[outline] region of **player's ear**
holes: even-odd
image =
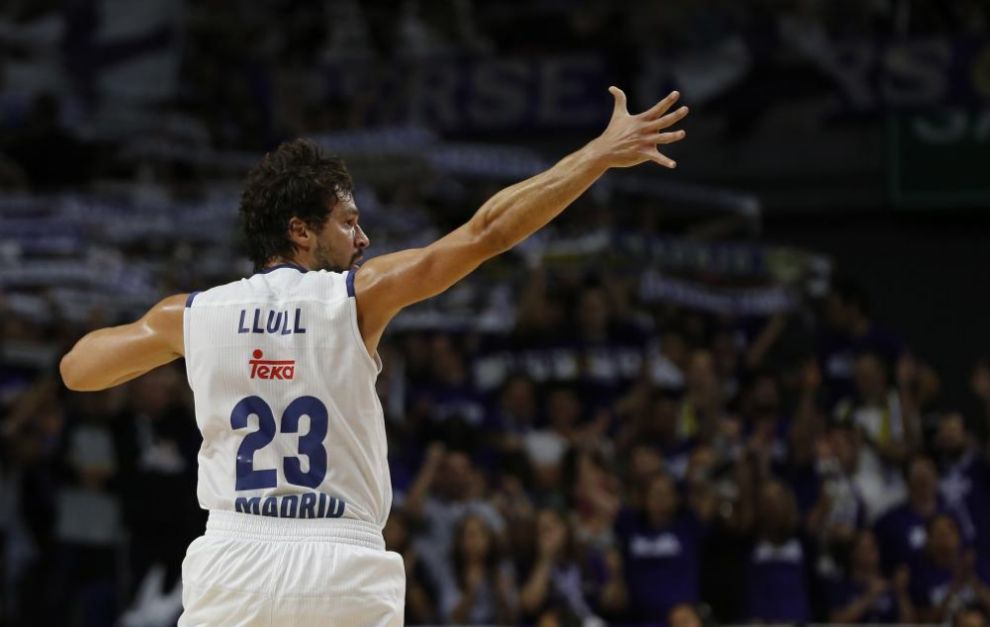
[[[287,232],[290,240],[297,246],[308,246],[310,241],[311,233],[305,221],[299,218],[294,216],[289,221]]]

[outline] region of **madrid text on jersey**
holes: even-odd
[[[285,518],[300,518],[304,519],[327,518],[340,518],[344,513],[346,504],[344,500],[321,492],[306,492],[308,493],[263,497],[235,497],[235,511],[249,514]]]
[[[301,308],[295,308],[293,320],[291,324],[289,310],[268,310],[266,316],[262,308],[254,308],[251,322],[246,309],[240,309],[238,328],[238,334],[247,333],[281,335],[302,334],[306,333],[306,329],[302,326],[301,317]]]

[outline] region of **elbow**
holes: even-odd
[[[78,362],[78,358],[77,351],[74,349],[60,359],[59,370],[64,386],[70,390],[80,392],[91,391],[95,391],[101,388],[93,386],[92,382],[88,382],[81,367]]]
[[[76,360],[72,351],[63,356],[59,364],[59,370],[64,386],[72,391],[82,391],[82,384],[75,363]]]
[[[488,259],[503,253],[512,248],[516,242],[514,240],[501,223],[491,218],[483,209],[466,224],[472,244],[484,258]]]
[[[516,242],[511,236],[502,229],[496,226],[487,225],[479,234],[478,232],[476,239],[484,257],[489,259],[506,252],[512,248]]]

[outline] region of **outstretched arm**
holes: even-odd
[[[675,91],[643,113],[631,116],[626,107],[626,95],[619,89],[611,86],[610,90],[615,100],[614,109],[607,128],[601,135],[544,172],[500,191],[485,203],[466,224],[425,248],[407,250],[369,260],[355,276],[359,323],[364,340],[370,352],[374,352],[386,325],[402,308],[443,292],[487,260],[513,247],[556,217],[611,167],[628,167],[651,161],[672,169],[676,164],[657,150],[657,145],[677,142],[685,136],[684,131],[664,131],[688,115],[687,107],[668,113],[680,95]]]
[[[61,360],[60,371],[65,385],[74,391],[97,391],[121,384],[182,356],[184,352],[183,329],[183,312],[187,295],[181,294],[164,299],[154,306],[138,321],[120,326],[100,329],[89,333],[79,340],[76,344]]]

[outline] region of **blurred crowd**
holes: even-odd
[[[986,0],[879,0],[870,2],[821,0],[727,0],[618,3],[602,0],[481,3],[467,0],[439,3],[405,0],[364,3],[353,0],[318,2],[287,0],[245,5],[232,20],[227,3],[214,0],[139,0],[126,12],[107,0],[12,0],[0,8],[0,189],[33,189],[77,183],[91,176],[134,175],[132,153],[120,150],[140,136],[195,149],[264,149],[288,137],[335,129],[415,122],[406,103],[421,96],[390,69],[401,65],[402,73],[415,78],[435,59],[519,59],[566,54],[597,55],[610,69],[612,81],[634,87],[638,72],[661,72],[664,82],[683,86],[697,105],[710,99],[715,107],[732,110],[731,133],[744,134],[773,100],[766,87],[771,82],[796,97],[837,81],[829,42],[852,40],[885,41],[936,36],[962,38],[987,34],[989,12]],[[342,88],[348,66],[358,67],[368,89]]]
[[[385,337],[379,391],[385,408],[395,504],[384,533],[388,547],[404,556],[408,577],[408,624],[667,625],[809,621],[985,624],[990,607],[990,366],[977,362],[971,374],[972,405],[946,407],[939,399],[940,377],[885,325],[871,318],[868,296],[840,276],[823,299],[789,313],[761,319],[704,314],[666,304],[642,304],[621,274],[534,270],[521,280],[511,333],[439,330],[395,332]],[[122,625],[169,624],[178,608],[178,574],[185,547],[204,527],[195,499],[195,459],[199,440],[181,365],[160,369],[119,389],[93,394],[73,394],[61,387],[54,369],[27,370],[0,363],[0,384],[9,392],[1,406],[4,616],[14,625]],[[1,344],[8,356],[26,337],[60,337],[64,347],[79,329],[43,326],[18,316],[6,316]]]
[[[378,384],[386,414],[395,505],[384,534],[389,548],[404,555],[408,575],[407,622],[410,624],[663,624],[677,627],[734,622],[951,622],[985,626],[990,611],[990,367],[974,345],[969,398],[946,403],[943,380],[897,333],[897,320],[874,320],[869,297],[855,281],[836,276],[827,293],[772,316],[718,314],[643,296],[637,272],[621,272],[605,263],[494,270],[509,289],[485,278],[445,303],[483,298],[502,303],[489,329],[438,316],[396,328],[382,341],[385,367]],[[79,395],[63,388],[54,367],[60,354],[85,330],[118,321],[111,308],[90,302],[71,309],[75,292],[54,303],[71,265],[94,267],[107,283],[90,287],[124,293],[129,276],[144,290],[183,291],[207,286],[238,267],[232,261],[230,212],[206,215],[202,206],[157,219],[155,179],[197,199],[212,194],[205,183],[242,170],[196,159],[208,151],[266,149],[283,137],[366,126],[373,103],[328,100],[317,77],[335,63],[366,63],[369,68],[433,55],[502,56],[579,52],[588,48],[619,57],[632,73],[645,55],[699,53],[738,40],[753,61],[732,129],[763,113],[752,92],[769,93],[767,67],[787,72],[802,46],[827,39],[987,34],[989,4],[982,0],[665,0],[663,3],[280,1],[242,5],[231,20],[229,4],[214,0],[132,2],[135,14],[161,16],[130,39],[99,47],[92,40],[105,3],[94,0],[14,0],[0,5],[0,191],[95,189],[95,181],[137,181],[138,205],[103,213],[97,203],[72,200],[1,216],[0,258],[16,261],[32,299],[0,291],[0,624],[131,627],[174,624],[185,546],[202,531],[206,514],[197,508],[196,455],[200,446],[181,363],[155,372],[115,390]],[[377,211],[362,199],[377,252],[463,219],[464,208],[500,184],[406,173],[405,186],[379,181]],[[575,232],[617,225],[633,232],[668,231],[648,199],[630,197],[605,212],[595,205]],[[115,92],[97,79],[96,67],[112,67],[136,52],[162,55],[138,68],[146,83],[176,61],[178,85],[166,95],[141,92],[141,81],[124,72]],[[175,151],[159,161],[137,157],[133,142],[147,136]],[[732,278],[703,268],[709,283],[732,283]],[[0,268],[0,287],[16,262]]]
[[[385,534],[391,547],[405,555],[409,575],[408,618],[411,623],[642,624],[690,624],[682,621],[759,622],[945,622],[953,619],[985,622],[990,606],[990,487],[986,455],[990,399],[990,370],[984,362],[972,371],[973,412],[938,405],[939,376],[893,334],[871,319],[867,297],[853,284],[839,279],[812,316],[782,315],[760,324],[661,308],[640,309],[611,277],[550,285],[534,277],[520,303],[515,332],[492,345],[482,338],[414,335],[395,339],[382,381],[383,397],[402,390],[403,421],[392,424],[393,482],[400,496]]]

